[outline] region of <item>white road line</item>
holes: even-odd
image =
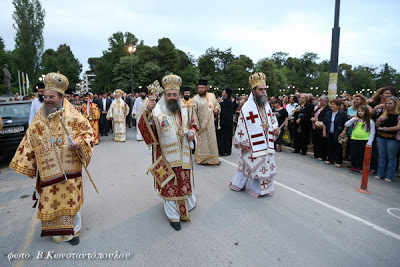
[[[389,208],[388,207],[387,212],[394,217],[398,218],[399,220],[400,218],[400,216],[396,215],[392,213],[392,210],[395,210],[400,211],[400,209],[398,208]]]
[[[274,181],[274,184],[280,186],[297,194],[315,202],[334,211],[347,217],[353,219],[370,227],[379,232],[389,236],[400,241],[400,235],[390,231],[377,225],[372,223],[352,214],[340,209],[320,200],[310,196],[295,189],[281,183]],[[231,162],[222,158],[219,159],[233,166],[238,167],[238,165]]]

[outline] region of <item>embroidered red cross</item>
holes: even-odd
[[[263,166],[260,171],[264,174],[267,172],[267,168],[264,167],[266,166]]]
[[[27,156],[28,161],[32,160],[34,157],[35,156],[33,151],[29,152],[31,153],[26,153],[26,158]]]
[[[53,193],[53,195],[56,195],[58,190],[59,191],[61,190],[55,185],[54,184],[51,190],[50,188],[50,193]]]
[[[264,179],[261,183],[262,188],[265,189],[268,184]]]
[[[40,211],[45,207],[39,202],[38,209]]]
[[[242,130],[237,134],[240,136],[240,139],[244,134]]]
[[[255,114],[254,116],[253,112],[248,113],[251,115],[245,118],[248,120],[251,120],[252,123],[255,123],[255,118],[258,118],[259,117],[258,114]]]
[[[70,205],[71,208],[75,203],[76,202],[72,200],[74,199],[71,199],[66,203]]]
[[[275,167],[274,164],[271,164],[270,167],[271,172]]]
[[[75,188],[73,184],[71,184],[65,189],[69,191],[69,193],[73,193],[73,191]]]
[[[43,131],[45,128],[45,127],[40,125],[40,123],[36,123],[35,126],[35,128],[39,136],[42,136]]]
[[[72,123],[70,120],[68,123],[69,126],[71,126],[73,131],[77,131],[79,126],[78,119],[76,118],[74,118]]]
[[[50,205],[52,209],[53,208],[55,211],[57,208],[60,204],[60,202],[56,200],[55,201],[54,199],[53,204]]]
[[[248,159],[250,159],[253,163],[256,158],[252,156],[248,157]]]

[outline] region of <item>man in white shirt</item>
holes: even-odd
[[[44,83],[40,82],[38,83],[37,83],[35,87],[38,93],[38,98],[35,98],[32,103],[31,106],[30,114],[29,119],[29,126],[42,105],[44,101],[44,96],[45,88]]]
[[[287,121],[284,129],[287,130],[289,130],[289,133],[290,135],[292,141],[294,137],[293,129],[294,131],[294,118],[292,113],[294,109],[298,106],[297,99],[296,95],[291,95],[289,98],[289,104],[286,105],[286,109],[289,117],[289,120]],[[293,146],[290,144],[288,144],[288,146]]]

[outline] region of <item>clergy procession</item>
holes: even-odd
[[[294,168],[308,168],[301,159],[285,158],[282,153],[283,136],[293,134],[294,144],[287,142],[283,149],[305,155],[309,147],[308,139],[311,131],[315,131],[316,121],[323,120],[323,134],[330,133],[332,139],[338,118],[348,127],[359,119],[365,119],[365,115],[347,121],[347,114],[339,111],[340,101],[334,99],[328,107],[329,98],[322,96],[315,109],[304,93],[299,95],[299,105],[295,93],[285,105],[278,96],[268,96],[267,76],[261,72],[253,73],[248,79],[251,92],[247,97],[235,96],[235,91],[228,86],[219,94],[211,93],[207,79],[198,80],[197,90],[187,86],[180,76],[172,73],[129,93],[119,89],[97,95],[90,92],[80,95],[72,91],[67,77],[58,71],[46,74],[42,82],[36,85],[37,97],[31,104],[29,126],[9,165],[15,172],[34,179],[33,206],[38,212],[34,217],[40,221],[40,236],[50,238],[56,243],[68,243],[76,247],[89,232],[88,224],[96,224],[97,218],[103,217],[100,227],[106,227],[108,220],[107,213],[124,217],[135,211],[135,206],[141,211],[156,206],[153,218],[165,225],[167,221],[170,226],[162,231],[196,231],[199,222],[214,230],[215,220],[228,225],[237,219],[221,217],[222,207],[230,206],[229,210],[247,213],[252,210],[269,214],[281,197],[274,196],[276,185],[292,191],[301,196],[305,194],[274,181],[276,177],[284,177]],[[358,142],[359,154],[363,154],[365,144],[371,146],[375,127],[372,121],[361,138],[351,135]],[[314,158],[336,156],[335,146],[325,146],[314,143]],[[124,199],[130,199],[132,190],[145,191],[153,187],[153,193],[140,197],[138,202],[125,203]],[[363,161],[358,154],[350,152],[352,159],[349,170],[354,173],[355,167],[362,168]],[[110,195],[111,199],[104,203],[103,197],[114,185],[118,184],[118,192]],[[91,212],[89,208],[99,201],[102,215]],[[84,206],[84,186],[90,193],[89,207]],[[145,221],[141,229],[153,230],[155,222]],[[198,216],[196,207],[209,209],[204,218]],[[208,198],[204,198],[204,180],[210,185]],[[320,118],[321,110],[330,108],[326,116]],[[219,193],[224,195],[216,203],[213,197]],[[244,227],[237,229],[232,229],[232,233],[249,230]],[[335,110],[334,124],[327,121]],[[305,130],[306,124],[300,123],[308,118],[310,129]],[[214,191],[213,187],[222,181],[223,186]],[[251,227],[264,226],[263,222],[257,222]],[[320,173],[309,176],[323,178]],[[369,112],[369,108],[363,108],[364,115]],[[313,142],[323,142],[315,136]],[[387,174],[393,166],[387,164]],[[353,127],[353,133],[362,130]],[[126,172],[132,173],[127,181]],[[243,203],[253,203],[254,208]],[[127,184],[135,184],[132,189]],[[286,175],[278,176],[281,171]],[[203,187],[197,187],[198,181]]]
[[[108,99],[107,93],[103,93],[101,99],[89,92],[81,102],[78,94],[67,98],[71,94],[67,77],[58,72],[46,74],[43,83],[37,83],[38,98],[32,103],[29,128],[9,166],[17,172],[36,179],[35,193],[33,199],[37,201],[38,213],[37,217],[42,223],[42,236],[51,236],[56,243],[67,241],[74,245],[78,245],[82,222],[80,210],[83,204],[82,167],[86,170],[103,136],[107,136],[110,129],[116,142],[125,142],[127,134],[127,120],[135,119],[137,141],[144,141],[150,150],[152,158],[148,168],[154,178],[154,186],[164,203],[164,211],[173,229],[177,231],[181,230],[181,221],[191,222],[190,211],[196,207],[196,198],[194,188],[193,163],[205,166],[221,165],[219,154],[230,155],[232,143],[240,152],[238,169],[230,184],[231,189],[237,191],[244,189],[252,196],[272,195],[274,190],[273,178],[277,173],[274,155],[274,142],[279,134],[277,119],[269,104],[266,89],[266,76],[262,73],[256,73],[248,78],[253,91],[248,100],[241,109],[235,134],[233,131],[233,106],[230,98],[233,92],[229,87],[223,92],[224,100],[219,103],[215,95],[209,92],[207,80],[201,79],[198,83],[198,93],[191,99],[189,87],[182,88],[182,78],[172,73],[162,78],[162,86],[156,81],[140,91],[140,97],[134,98],[132,112],[127,102],[127,94],[119,88],[114,91],[114,99]],[[91,182],[98,191],[88,172]]]

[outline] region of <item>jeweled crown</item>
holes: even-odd
[[[252,89],[259,85],[266,84],[266,75],[264,73],[260,72],[252,74],[249,78],[249,82],[251,86]]]
[[[46,90],[54,91],[63,94],[68,88],[69,82],[66,76],[63,75],[58,72],[56,73],[52,72],[54,73],[48,73],[45,77],[44,79],[45,89]]]
[[[182,83],[182,78],[177,75],[171,74],[162,78],[162,84],[164,88],[165,91],[174,90],[180,90],[180,87]]]

